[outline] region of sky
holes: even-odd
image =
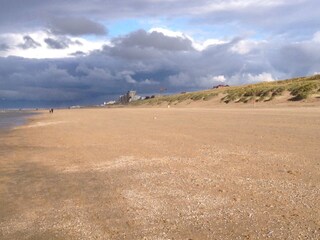
[[[320,4],[318,0],[122,0],[115,1],[106,0],[0,0],[0,108],[41,107],[51,107],[98,104],[114,99],[129,90],[137,90],[140,95],[159,93],[161,89],[166,88],[168,93],[206,89],[218,84],[240,85],[316,74],[320,72],[320,19],[319,10]]]

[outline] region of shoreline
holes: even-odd
[[[6,132],[16,128],[17,127],[22,126],[29,123],[29,119],[38,114],[40,114],[40,112],[36,111],[17,111],[11,110],[9,111],[4,111],[0,113],[2,118],[3,122],[0,122],[0,131],[4,131]]]

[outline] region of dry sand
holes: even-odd
[[[274,109],[208,109],[204,108],[166,109],[98,109],[58,110],[51,114],[46,113],[37,116],[27,125],[0,136],[0,239],[267,239],[320,239],[320,108],[282,108]]]

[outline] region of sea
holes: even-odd
[[[28,117],[35,114],[29,111],[10,110],[0,110],[0,131],[3,130],[7,130],[14,127],[22,125],[25,123],[26,123]]]

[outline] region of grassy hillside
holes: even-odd
[[[177,104],[186,101],[208,101],[214,98],[220,98],[221,103],[240,102],[245,103],[254,101],[257,102],[266,102],[271,101],[287,92],[289,92],[291,96],[288,100],[293,101],[298,101],[306,99],[316,94],[320,94],[320,75],[316,75],[314,76],[297,78],[271,82],[264,82],[255,84],[221,88],[195,92],[163,96],[134,102],[130,104],[136,105],[145,104],[157,105],[165,102],[169,104]]]

